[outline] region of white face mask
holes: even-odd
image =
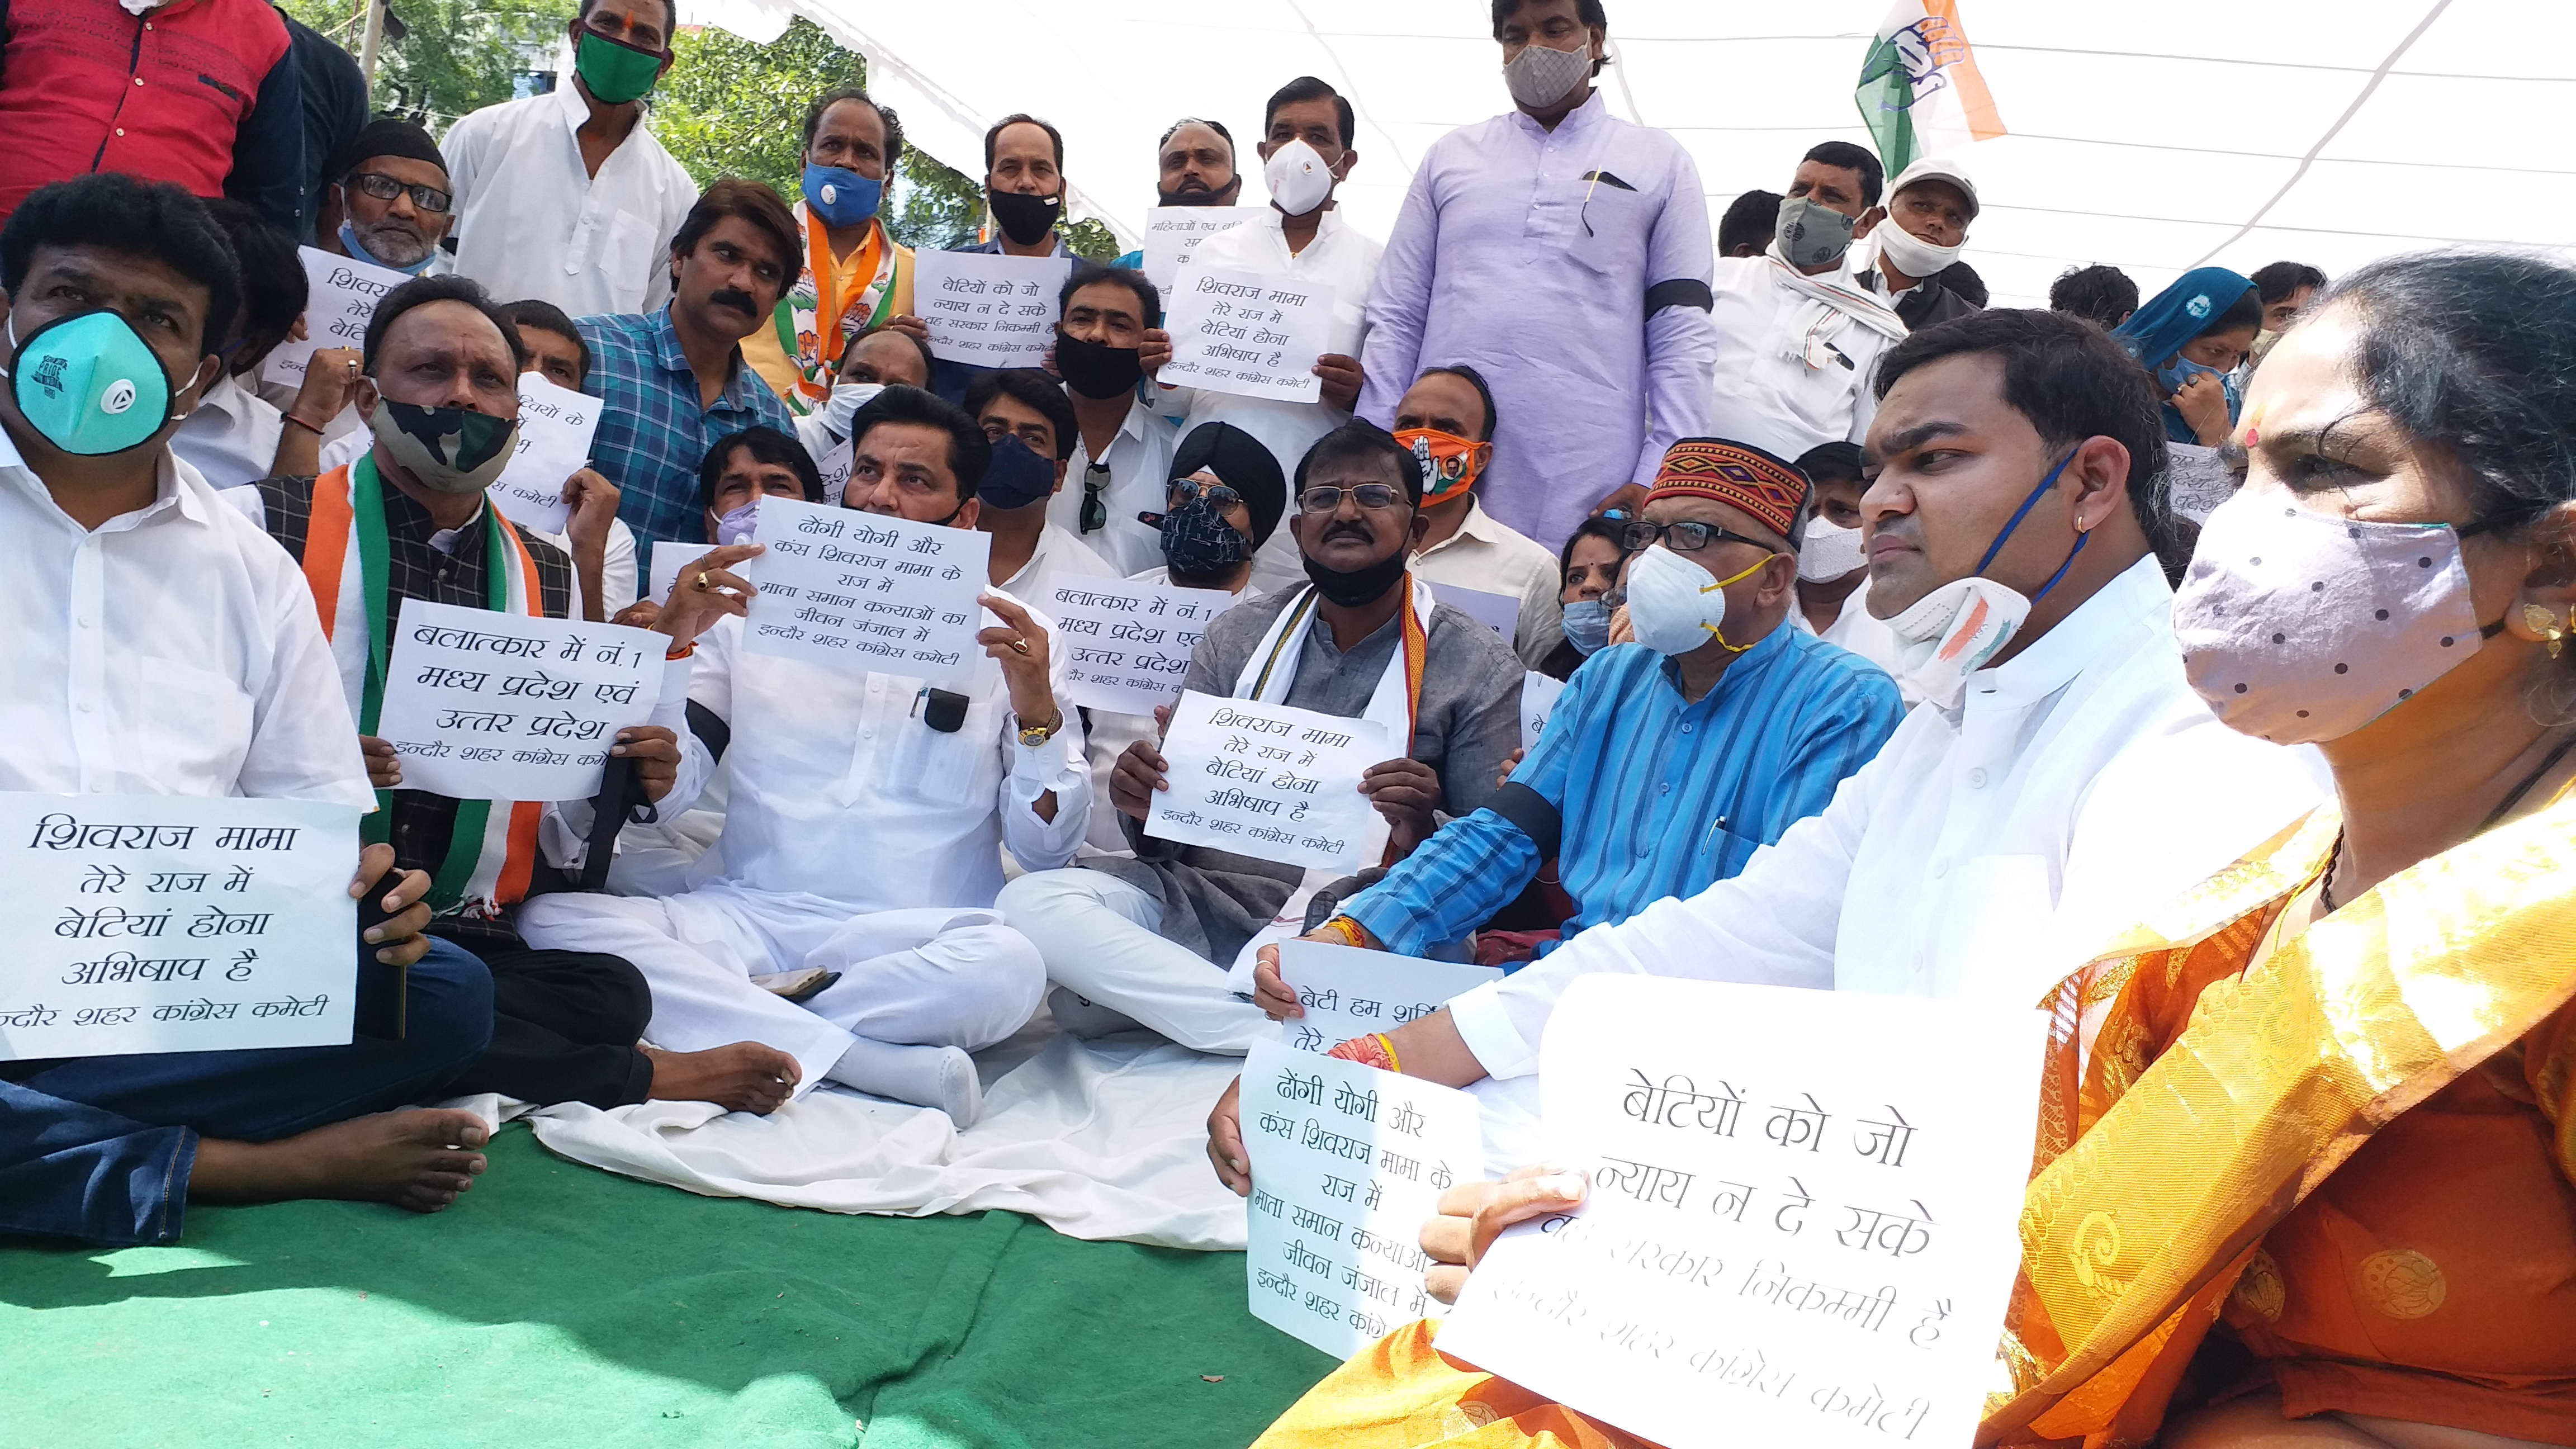
[[[1945,247],[1932,245],[1907,232],[1890,218],[1881,222],[1870,237],[1877,245],[1878,255],[1908,276],[1918,279],[1931,277],[1956,262],[1964,249],[1964,244]]]
[[[1862,529],[1838,525],[1819,516],[1809,519],[1800,550],[1798,573],[1800,579],[1810,582],[1824,582],[1840,579],[1866,565]]]
[[[822,422],[834,438],[847,439],[855,412],[883,391],[882,385],[871,383],[835,383],[822,411]]]
[[[1587,39],[1570,51],[1559,51],[1535,42],[1527,45],[1504,68],[1507,86],[1515,102],[1524,107],[1545,108],[1562,101],[1591,73],[1592,60]]]
[[[2477,622],[2457,532],[2445,525],[2366,522],[2308,512],[2277,494],[2232,497],[2211,512],[2174,605],[2173,622],[2189,681],[2224,724],[2284,746],[2337,739],[2364,727],[2477,652],[2488,634]]]
[[[1275,204],[1287,216],[1304,216],[1317,210],[1330,199],[1335,183],[1331,171],[1311,145],[1301,139],[1288,142],[1271,155],[1264,166],[1264,180]]]
[[[1886,623],[1901,642],[1895,674],[1902,682],[1912,685],[1922,697],[1946,709],[1956,705],[1967,678],[1994,657],[2009,642],[2031,611],[2031,601],[2008,587],[1983,576],[1970,576],[1936,588]]]
[[[1720,630],[1726,615],[1725,587],[1761,569],[1768,561],[1768,556],[1728,579],[1718,581],[1708,570],[1657,544],[1629,564],[1626,576],[1627,610],[1635,641],[1669,657],[1687,654],[1714,639],[1732,654],[1752,646],[1731,644]]]

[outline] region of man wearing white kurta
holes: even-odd
[[[1234,227],[1202,239],[1189,266],[1332,287],[1332,323],[1315,370],[1322,379],[1320,397],[1312,402],[1251,398],[1187,387],[1161,391],[1159,406],[1166,415],[1181,418],[1179,437],[1208,422],[1229,422],[1254,436],[1289,471],[1324,434],[1348,420],[1358,395],[1364,316],[1383,245],[1344,222],[1332,196],[1355,162],[1353,112],[1348,102],[1320,80],[1305,76],[1270,97],[1260,150],[1274,202]],[[1304,581],[1303,561],[1292,535],[1277,531],[1255,555],[1251,589],[1267,594]]]
[[[1620,972],[2031,1005],[2110,936],[2295,820],[2324,794],[2311,752],[2284,750],[2223,728],[2186,684],[2169,623],[2171,595],[2153,545],[2170,545],[2161,424],[2146,384],[2097,331],[2050,313],[1992,310],[1912,337],[1891,351],[1868,452],[1875,475],[1864,502],[1874,601],[1917,640],[1903,663],[1926,699],[1820,814],[1797,824],[1732,879],[1581,934],[1543,960],[1388,1035],[1405,1072],[1461,1086],[1495,1078],[1477,1092],[1505,1115],[1533,1108],[1540,1036],[1564,987],[1587,973]],[[1244,1180],[1231,1094],[1211,1119],[1211,1153],[1228,1182]],[[1375,1061],[1387,1044],[1362,1037],[1336,1053]]]
[[[1046,980],[1040,952],[990,908],[1001,886],[1000,847],[1034,870],[1069,862],[1089,818],[1091,788],[1075,713],[1063,704],[1047,620],[1003,593],[987,592],[986,660],[963,691],[931,690],[922,679],[819,665],[746,651],[743,616],[764,604],[730,569],[757,551],[741,545],[712,550],[682,576],[656,627],[697,652],[690,697],[726,727],[730,784],[723,832],[693,871],[691,890],[661,899],[569,894],[540,897],[521,916],[527,939],[613,951],[633,962],[653,986],[652,1041],[682,1051],[712,1040],[760,1040],[797,1058],[800,1094],[827,1078],[868,1092],[942,1109],[962,1128],[981,1110],[971,1052],[1006,1038],[1033,1015]],[[918,389],[889,388],[862,419],[845,506],[971,529],[991,446],[966,414]],[[793,1002],[753,978],[812,970],[839,973],[833,984]]]

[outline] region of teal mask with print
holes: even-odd
[[[18,410],[41,436],[61,452],[82,456],[102,456],[131,450],[150,441],[169,420],[175,396],[159,358],[120,313],[102,309],[55,320],[16,343],[13,321],[8,328],[15,350],[8,374]]]

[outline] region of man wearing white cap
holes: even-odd
[[[1884,207],[1863,218],[1864,232],[1876,255],[1871,270],[1860,273],[1860,284],[1885,299],[1910,330],[1918,330],[1980,310],[1979,305],[1942,284],[1940,274],[1960,258],[1966,230],[1980,209],[1975,186],[1955,163],[1927,157],[1914,162],[1898,175]]]

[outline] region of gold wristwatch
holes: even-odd
[[[1023,746],[1031,748],[1041,747],[1063,727],[1063,716],[1060,709],[1051,719],[1041,725],[1031,726],[1024,723],[1018,731],[1018,741]]]

